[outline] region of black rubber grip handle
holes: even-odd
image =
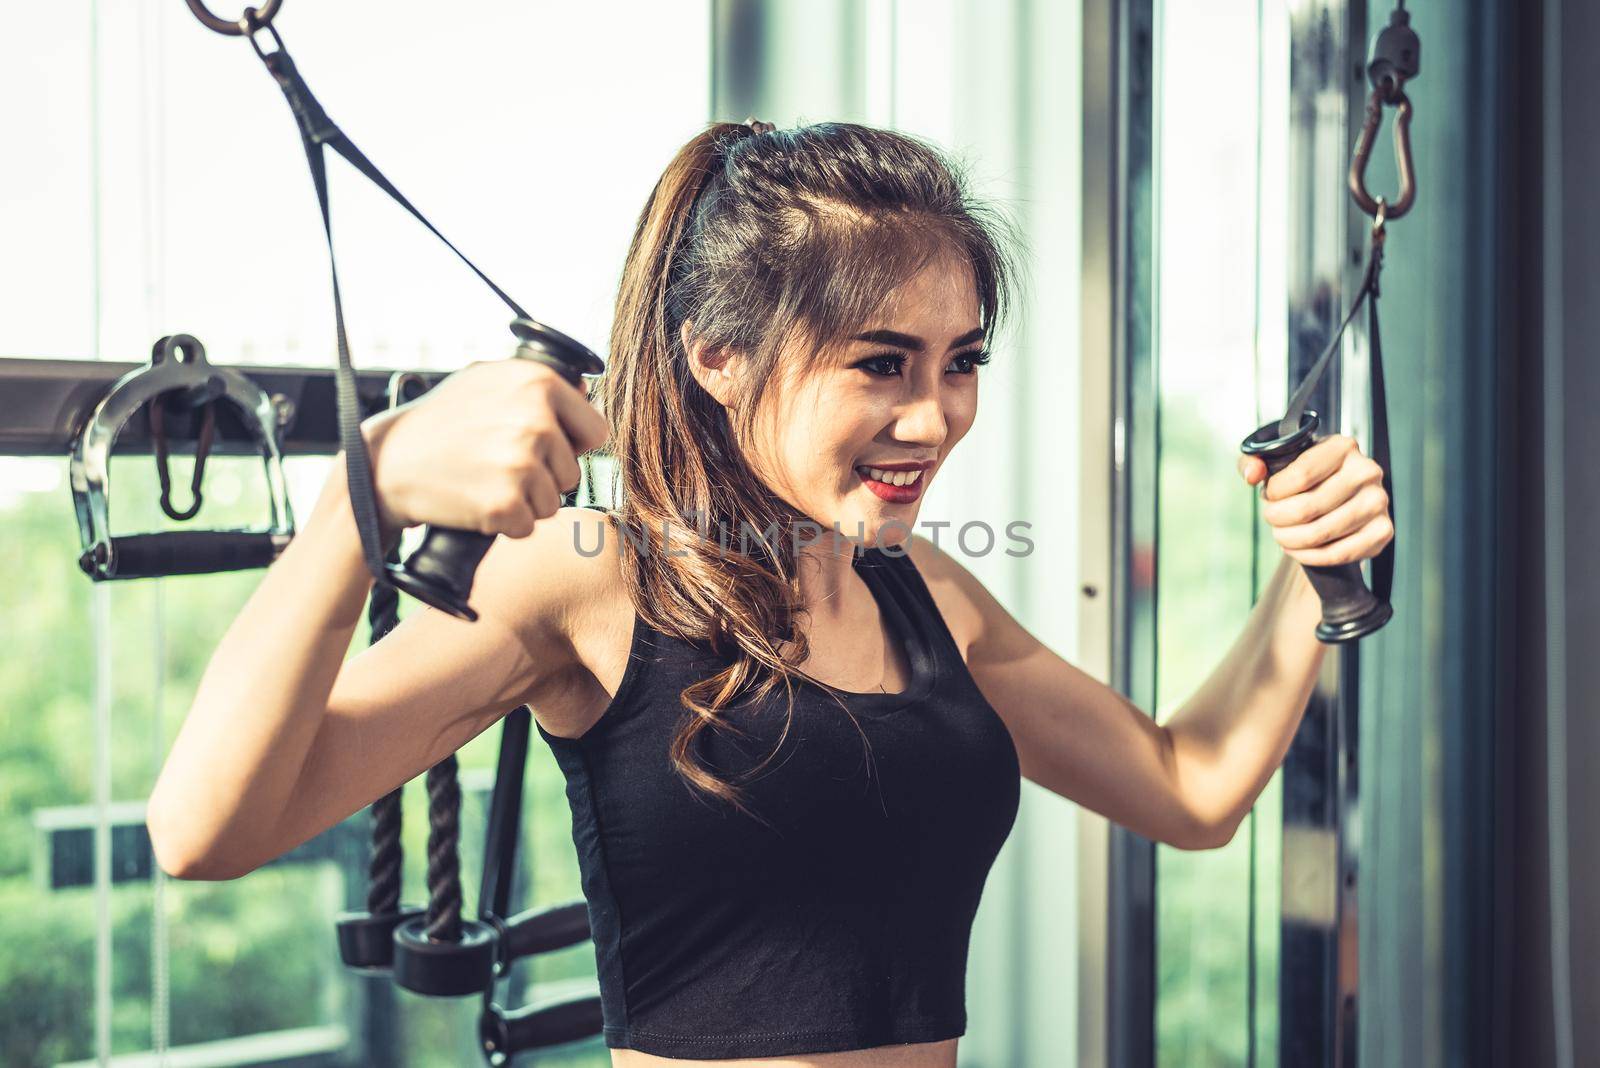
[[[251,531],[167,531],[114,537],[81,555],[80,568],[97,581],[202,574],[269,567],[292,538],[289,534]]]
[[[485,1057],[490,1065],[503,1065],[519,1052],[567,1043],[600,1034],[603,1027],[602,1003],[599,995],[587,995],[544,1006],[530,1006],[508,1012],[494,1005],[487,1009],[480,1020],[480,1038]]]
[[[440,527],[428,527],[417,550],[401,565],[390,565],[386,570],[391,584],[431,606],[473,622],[478,614],[467,604],[476,570],[496,537],[478,532]],[[515,357],[540,361],[560,373],[568,382],[582,389],[582,376],[603,374],[605,363],[585,346],[559,331],[531,319],[519,318],[512,323],[512,330],[519,342]]]
[[[1335,643],[1356,640],[1381,628],[1392,616],[1392,605],[1377,598],[1367,586],[1358,562],[1335,566],[1300,565],[1322,602],[1323,615],[1315,634],[1322,642]],[[1319,424],[1317,412],[1308,410],[1303,413],[1300,428],[1288,435],[1281,435],[1278,420],[1261,426],[1241,444],[1241,452],[1264,459],[1269,475],[1279,472],[1315,442],[1314,434]]]
[[[502,959],[508,963],[527,956],[553,951],[580,943],[590,938],[590,926],[586,901],[577,902],[524,912],[507,921],[502,936]]]

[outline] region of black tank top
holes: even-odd
[[[686,1058],[762,1057],[943,1040],[966,1033],[965,973],[971,927],[989,869],[1014,823],[1021,788],[1018,759],[1009,731],[981,694],[909,554],[872,549],[859,554],[854,565],[873,593],[910,665],[910,685],[900,693],[857,694],[808,679],[795,687],[794,723],[781,748],[755,779],[743,782],[744,802],[773,824],[771,828],[690,788],[669,766],[669,743],[683,718],[680,690],[724,666],[705,646],[665,636],[636,616],[629,658],[619,689],[599,720],[579,739],[560,738],[538,728],[564,773],[596,957],[606,1046]],[[700,758],[726,780],[767,756],[782,733],[788,701],[781,685],[765,702],[736,704],[730,715],[749,737],[709,729],[698,736]],[[855,714],[859,730],[826,692],[837,694]]]

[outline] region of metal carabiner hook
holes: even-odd
[[[1369,216],[1378,217],[1379,200],[1370,194],[1365,186],[1365,172],[1382,118],[1385,101],[1397,107],[1394,122],[1394,143],[1399,181],[1399,192],[1395,199],[1387,204],[1386,219],[1397,220],[1409,210],[1415,199],[1416,183],[1409,136],[1412,106],[1401,84],[1395,84],[1386,92],[1387,82],[1373,90],[1367,100],[1366,115],[1348,173],[1348,188],[1355,202]]]
[[[282,0],[265,0],[260,9],[247,6],[239,19],[231,21],[220,18],[209,11],[202,0],[187,0],[188,7],[201,23],[213,31],[230,36],[249,36],[262,27],[269,26],[281,6]]]

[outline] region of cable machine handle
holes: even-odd
[[[1381,599],[1367,586],[1359,562],[1332,566],[1300,565],[1321,601],[1322,617],[1316,629],[1316,637],[1326,643],[1352,641],[1378,630],[1392,618],[1393,610],[1387,599]],[[1266,424],[1243,442],[1242,452],[1261,458],[1266,464],[1269,478],[1283,469],[1314,443],[1319,421],[1317,413],[1309,410],[1303,413],[1301,427],[1288,437],[1277,436],[1277,422]]]
[[[403,565],[388,562],[381,539],[370,457],[361,434],[334,250],[324,148],[331,148],[434,234],[500,298],[516,316],[511,328],[518,341],[516,356],[544,362],[580,390],[583,375],[602,375],[606,366],[599,356],[571,337],[530,317],[527,312],[444,236],[360,150],[330,118],[305,82],[272,21],[282,2],[275,0],[260,10],[248,7],[235,23],[210,14],[201,0],[189,0],[190,7],[203,24],[220,33],[245,37],[283,93],[299,129],[320,212],[328,250],[339,358],[336,379],[340,436],[344,446],[351,503],[367,568],[376,581],[388,583],[433,607],[473,622],[478,616],[468,603],[474,573],[495,538],[473,531],[429,527],[420,546]],[[265,50],[256,36],[265,33],[274,50]]]
[[[478,616],[467,602],[477,568],[496,537],[471,530],[432,526],[427,529],[418,548],[400,566],[387,565],[387,578],[393,585],[426,604],[471,622]],[[525,317],[513,321],[512,330],[519,340],[515,356],[548,365],[575,387],[584,389],[582,375],[599,375],[604,369],[603,361],[585,346],[555,329]]]
[[[1367,264],[1359,293],[1323,352],[1292,395],[1284,418],[1261,426],[1241,443],[1241,452],[1264,460],[1270,478],[1313,444],[1319,417],[1306,407],[1319,380],[1338,350],[1343,334],[1364,301],[1368,312],[1367,344],[1370,364],[1371,456],[1383,471],[1383,488],[1390,501],[1388,513],[1392,525],[1395,515],[1378,303],[1387,222],[1404,214],[1414,203],[1416,185],[1409,140],[1411,105],[1403,90],[1405,82],[1420,72],[1420,42],[1400,1],[1388,24],[1371,42],[1367,72],[1373,89],[1347,177],[1347,187],[1357,207],[1374,218]],[[1390,602],[1396,545],[1393,538],[1372,561],[1373,588],[1368,589],[1357,562],[1332,567],[1301,565],[1322,603],[1323,614],[1315,633],[1323,643],[1354,641],[1383,627],[1394,615]],[[1365,171],[1385,105],[1396,107],[1395,144],[1401,188],[1394,204],[1370,194],[1365,187]]]
[[[141,578],[208,574],[270,567],[292,539],[292,534],[270,531],[227,530],[173,531],[114,536],[83,552],[79,560],[80,569],[96,580]]]

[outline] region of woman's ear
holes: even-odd
[[[691,373],[702,387],[725,407],[731,407],[735,399],[735,390],[741,362],[737,354],[712,347],[704,340],[695,336],[691,321],[686,321],[681,325],[680,336]]]

